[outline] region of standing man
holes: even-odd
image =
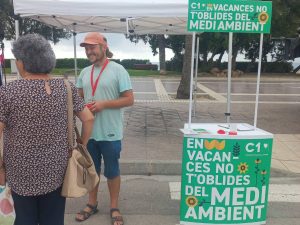
[[[121,140],[123,137],[123,115],[122,108],[133,105],[134,101],[131,82],[127,71],[119,64],[108,60],[112,55],[108,48],[106,38],[98,32],[91,32],[86,35],[80,46],[84,48],[87,56],[92,65],[83,69],[78,79],[77,84],[80,95],[84,97],[87,107],[95,114],[95,118],[93,132],[89,141],[87,147],[93,159],[97,171],[100,177],[101,165],[101,160],[103,157],[104,165],[104,175],[107,179],[107,182],[110,195],[110,214],[113,225],[123,225],[123,220],[118,207],[118,201],[121,181],[120,176],[119,162],[121,147]],[[98,211],[97,207],[98,203],[97,200],[98,184],[94,190],[89,193],[88,203],[84,209],[76,215],[76,221],[83,221],[87,219]]]

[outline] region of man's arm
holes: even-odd
[[[133,91],[132,90],[128,90],[121,93],[119,98],[114,100],[100,101],[96,101],[91,105],[90,110],[93,112],[99,112],[103,110],[104,109],[110,109],[121,108],[133,105],[134,101]]]

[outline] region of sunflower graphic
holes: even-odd
[[[208,11],[212,11],[213,9],[213,4],[209,3],[207,5],[207,9]]]
[[[262,175],[266,175],[267,173],[267,171],[266,170],[262,170],[261,173]]]
[[[188,207],[196,207],[194,206],[198,205],[198,199],[194,196],[188,196],[186,199],[186,203]]]
[[[248,171],[248,167],[247,163],[240,163],[238,166],[238,171],[241,173],[239,174],[244,174]]]
[[[269,16],[266,12],[262,12],[258,15],[258,19],[260,23],[261,24],[266,24],[269,18]]]
[[[256,164],[260,164],[261,162],[261,161],[258,157],[255,161]]]

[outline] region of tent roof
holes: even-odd
[[[80,32],[97,31],[107,33],[127,33],[127,28],[133,34],[186,34],[187,30],[188,0],[151,0],[147,1],[139,0],[14,0],[14,8],[15,14],[25,17],[31,18],[59,28],[64,28],[73,32],[75,22],[75,31]]]

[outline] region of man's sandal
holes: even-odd
[[[88,219],[91,215],[96,214],[99,210],[97,209],[98,203],[95,203],[97,204],[93,206],[93,205],[88,204],[86,205],[90,210],[89,212],[84,210],[85,209],[81,210],[78,214],[77,212],[77,215],[81,215],[82,217],[82,219],[78,219],[76,215],[76,217],[75,220],[79,222],[82,222]]]
[[[113,216],[113,212],[119,212],[120,214],[120,210],[117,208],[111,208],[110,211],[111,221],[112,225],[115,225],[116,222],[119,222],[120,225],[124,225],[124,221],[122,216],[121,215],[117,216]]]

